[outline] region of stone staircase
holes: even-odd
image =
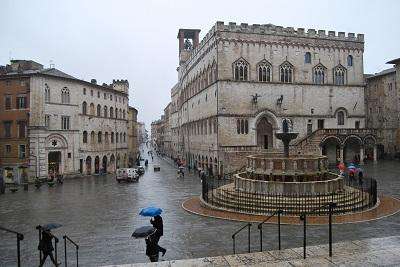
[[[303,259],[303,247],[292,248],[280,250],[257,252],[242,254],[230,255],[192,259],[174,260],[151,263],[142,263],[106,266],[109,267],[185,267],[206,267],[211,266],[215,267],[250,266],[256,267],[267,266],[293,267],[300,266],[394,266],[400,266],[400,236],[391,236],[387,237],[365,239],[333,243],[333,254],[330,258],[327,244],[322,245],[308,246],[306,252],[306,259]]]
[[[346,186],[343,192],[328,196],[304,196],[306,197],[271,195],[263,195],[259,194],[255,195],[249,192],[242,192],[233,189],[233,185],[230,184],[213,190],[208,193],[208,204],[214,208],[249,214],[264,215],[273,213],[279,207],[283,210],[284,214],[293,215],[299,215],[303,212],[314,210],[318,210],[318,214],[327,214],[329,207],[319,208],[332,202],[336,203],[335,213],[339,214],[357,211],[364,209],[369,205],[371,196],[367,193],[351,187]]]

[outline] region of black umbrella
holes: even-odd
[[[150,226],[143,226],[138,228],[133,232],[132,237],[139,238],[144,238],[150,235],[155,232],[156,229],[154,227]]]

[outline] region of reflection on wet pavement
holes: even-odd
[[[65,233],[80,245],[79,254],[81,266],[86,266],[119,264],[141,262],[148,262],[145,252],[144,240],[137,240],[130,237],[135,227],[149,224],[147,218],[138,216],[139,209],[153,204],[164,209],[164,234],[159,243],[169,250],[163,259],[168,260],[232,254],[232,243],[231,234],[244,223],[208,218],[194,215],[182,210],[181,205],[184,200],[201,192],[201,185],[198,176],[186,174],[184,180],[177,179],[176,169],[170,163],[155,157],[153,162],[161,166],[161,172],[153,172],[151,159],[145,175],[141,177],[139,183],[125,184],[118,184],[113,176],[80,178],[65,181],[63,185],[52,188],[44,186],[37,190],[31,186],[28,192],[21,190],[14,194],[8,193],[0,196],[0,225],[22,232],[25,236],[22,246],[22,263],[31,266],[38,265],[37,236],[36,225],[51,222],[62,223],[63,227],[53,231],[61,240]],[[372,237],[379,237],[399,234],[400,228],[399,221],[400,215],[395,215],[377,221],[333,226],[334,241],[351,240]],[[385,161],[375,165],[365,165],[366,174],[377,179],[379,184],[378,188],[379,192],[398,197],[400,196],[400,163],[396,161]],[[0,266],[16,266],[16,236],[0,232]],[[282,248],[299,247],[302,243],[302,226],[283,225],[282,230]],[[310,245],[327,243],[327,226],[310,226],[308,232],[308,241]],[[263,229],[264,233],[264,250],[277,249],[276,225],[265,225]],[[238,234],[237,239],[237,252],[246,252],[246,234]],[[253,226],[252,233],[252,251],[257,251],[259,247],[258,231]],[[73,247],[69,247],[68,258],[72,265],[74,258]],[[59,259],[63,262],[63,245],[60,241]]]

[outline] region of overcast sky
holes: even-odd
[[[9,63],[9,59],[32,59],[48,67],[51,61],[62,71],[84,80],[97,79],[98,83],[109,83],[114,79],[128,79],[130,84],[130,104],[139,110],[139,120],[144,121],[148,130],[150,122],[159,118],[170,99],[170,88],[177,82],[178,48],[177,32],[179,28],[197,28],[202,30],[201,39],[217,21],[257,24],[271,23],[277,25],[360,33],[365,33],[364,69],[366,73],[374,73],[391,66],[384,63],[389,60],[400,57],[400,1],[366,1],[299,1],[264,0],[258,1],[211,0],[185,1],[159,0],[126,1],[110,0],[105,1],[63,0],[34,1],[0,0],[0,66]]]

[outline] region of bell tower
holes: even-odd
[[[177,38],[179,39],[179,65],[181,65],[186,62],[192,50],[196,48],[199,44],[199,36],[200,30],[198,29],[179,29]]]

